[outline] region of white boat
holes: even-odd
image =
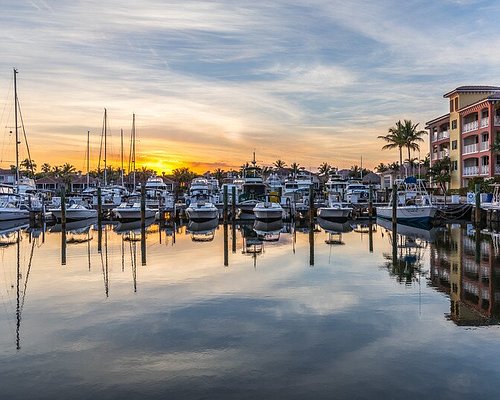
[[[270,191],[277,192],[281,193],[283,189],[284,185],[279,176],[276,172],[271,172],[271,173],[265,181],[265,182],[268,187]]]
[[[397,196],[396,218],[398,222],[417,223],[421,223],[426,224],[431,223],[437,212],[437,207],[432,204],[431,199],[424,187],[422,180],[413,177],[409,177],[403,180],[396,180],[397,187],[396,192],[391,194],[391,198],[388,206],[381,207],[377,207],[377,217],[388,219],[392,219],[392,206],[393,196]]]
[[[207,221],[211,220],[218,219],[219,215],[219,212],[217,208],[213,203],[209,202],[200,201],[196,201],[191,203],[187,208],[185,212],[189,220],[198,222]]]
[[[317,216],[324,219],[334,221],[341,222],[345,222],[351,217],[353,209],[350,207],[344,205],[340,200],[339,195],[335,194],[330,194],[328,200],[327,207],[321,207],[317,209]]]
[[[112,211],[116,218],[122,221],[128,221],[137,220],[141,219],[141,205],[138,201],[133,203],[123,203],[119,206],[112,209]],[[146,219],[155,217],[155,210],[150,208],[149,209],[146,205],[145,210],[145,217]]]
[[[253,209],[254,214],[256,219],[263,220],[282,220],[284,211],[280,204],[273,202],[258,202]]]
[[[66,207],[66,221],[75,221],[88,219],[97,217],[97,210],[88,208],[80,204],[73,204]],[[62,211],[60,207],[58,208],[52,208],[47,211],[51,212],[55,219],[58,221],[62,219]]]
[[[11,202],[4,201],[0,203],[0,221],[8,221],[13,220],[26,219],[30,216],[28,208],[21,207]]]
[[[361,202],[367,202],[369,199],[369,188],[365,185],[358,181],[349,181],[345,189],[345,200],[349,203],[355,204]]]
[[[329,194],[339,194],[341,199],[345,198],[346,188],[347,190],[348,181],[346,180],[334,170],[333,172],[329,174],[329,178],[325,185],[326,191]]]

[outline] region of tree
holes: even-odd
[[[217,168],[214,172],[214,176],[217,180],[219,184],[220,185],[224,176],[225,172],[225,171],[220,168]]]
[[[401,124],[401,128],[405,139],[405,143],[404,147],[406,147],[408,151],[408,160],[411,160],[411,151],[419,151],[420,149],[419,143],[425,140],[421,137],[427,133],[425,130],[418,130],[418,124],[413,124],[411,120],[404,120],[403,124]]]
[[[385,163],[381,163],[375,168],[378,173],[382,173],[387,171],[389,169],[388,165],[384,164]]]
[[[48,174],[51,170],[51,168],[50,164],[46,163],[44,163],[43,165],[42,163],[41,170],[44,174]]]
[[[495,152],[500,153],[500,136],[497,136],[491,148],[492,151]]]
[[[445,203],[446,201],[446,190],[447,192],[446,184],[451,181],[451,161],[449,157],[444,157],[444,158],[436,161],[430,168],[427,175],[431,178],[434,183],[438,184],[442,191],[445,197]]]
[[[192,181],[192,180],[198,175],[189,169],[190,168],[185,167],[181,167],[183,168],[178,168],[173,170],[172,173],[172,179],[178,183],[178,187],[181,188],[187,187],[188,183]]]
[[[280,170],[286,167],[286,162],[280,159],[278,159],[272,164],[279,170]]]
[[[323,162],[318,168],[318,171],[320,175],[328,175],[328,174],[332,168],[327,162]]]
[[[362,174],[363,176],[367,175],[370,171],[364,168],[362,168],[357,165],[352,165],[349,172],[349,177],[356,179],[361,179]]]
[[[297,163],[295,162],[291,164],[290,167],[292,170],[293,177],[296,177],[298,172],[300,168],[300,165]]]
[[[403,124],[399,120],[394,127],[389,128],[387,135],[383,136],[378,136],[378,138],[383,140],[388,143],[382,147],[382,150],[393,149],[398,148],[399,151],[400,165],[403,163],[402,150],[406,145],[406,138],[403,129]]]
[[[36,169],[37,167],[36,163],[32,160],[31,160],[27,158],[20,162],[20,172],[21,172],[31,178],[34,178]]]

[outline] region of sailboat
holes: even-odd
[[[16,193],[11,193],[14,195],[4,195],[0,200],[0,221],[5,221],[29,218],[29,211],[27,207],[20,205],[21,201],[21,198],[18,192],[18,186],[20,181],[19,172],[19,143],[20,145],[18,126],[18,106],[17,83],[17,75],[18,71],[14,68],[13,70],[14,76],[14,91],[15,137],[16,169],[15,184],[14,188]]]

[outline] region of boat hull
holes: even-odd
[[[325,220],[340,222],[345,222],[349,219],[351,215],[352,209],[345,208],[325,207],[320,207],[317,211],[317,216]]]
[[[92,209],[82,210],[74,210],[66,209],[66,221],[78,221],[87,219],[96,218],[97,216],[97,210]],[[61,209],[52,209],[48,211],[50,211],[55,219],[59,221],[62,219],[62,213]]]
[[[396,217],[397,221],[401,222],[416,223],[431,223],[435,216],[437,211],[437,207],[433,206],[401,206],[396,209]],[[392,219],[392,207],[377,207],[377,217],[388,219]]]
[[[118,220],[123,221],[129,221],[140,220],[141,218],[141,210],[139,209],[127,209],[125,208],[123,209],[116,208],[112,210]],[[145,211],[145,219],[154,218],[155,216],[155,210],[147,209]]]
[[[203,207],[189,206],[186,210],[186,215],[189,220],[197,222],[203,222],[213,220],[217,220],[219,216],[218,208],[214,207]]]
[[[283,208],[277,203],[259,203],[253,208],[253,212],[257,220],[266,221],[274,221],[283,219]]]
[[[0,208],[0,221],[7,221],[25,219],[29,218],[30,215],[28,210],[13,209],[4,209]]]

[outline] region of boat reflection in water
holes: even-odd
[[[133,220],[135,221],[120,222],[115,226],[113,230],[117,233],[123,235],[132,235],[137,236],[138,240],[140,240],[140,236],[142,227],[140,220]],[[155,221],[155,217],[145,219],[145,225],[144,223],[145,228],[150,227]]]
[[[23,219],[18,220],[9,220],[0,222],[0,247],[4,247],[12,245],[17,242],[17,232],[25,229],[29,228],[29,220]]]
[[[68,235],[66,239],[66,243],[73,244],[84,243],[92,239],[91,229],[93,225],[97,224],[97,218],[92,219],[88,219],[68,222],[66,224],[66,234]],[[49,231],[52,233],[57,233],[62,232],[62,224],[59,223],[51,227]]]
[[[326,244],[333,245],[341,245],[346,244],[342,240],[342,234],[344,233],[351,232],[353,229],[349,222],[335,222],[321,218],[318,218],[317,220],[320,227],[328,234],[328,238],[325,241]]]
[[[385,221],[382,219],[377,219],[377,223],[387,230],[389,240],[392,244],[392,254],[386,253],[382,253],[386,261],[383,265],[383,268],[388,270],[390,276],[395,278],[398,282],[407,285],[411,285],[414,283],[421,283],[422,276],[426,275],[428,271],[423,269],[423,256],[431,241],[435,239],[436,230],[428,225],[429,230],[425,229],[425,225],[396,224],[396,233],[392,232],[393,227],[391,221]]]
[[[258,238],[265,242],[275,242],[279,241],[281,232],[284,226],[283,222],[280,218],[280,220],[276,220],[271,222],[267,222],[260,220],[256,220],[253,225],[253,229],[256,234]]]
[[[187,226],[187,233],[191,234],[191,240],[195,242],[206,242],[213,241],[215,235],[215,231],[218,226],[218,217],[206,221],[198,222],[190,220]]]

